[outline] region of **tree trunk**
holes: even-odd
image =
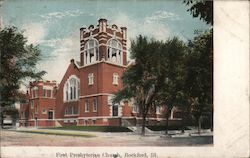
[[[198,119],[198,134],[202,133],[201,132],[201,115]]]
[[[213,111],[212,109],[211,118],[211,124],[210,122],[211,125],[210,126],[212,127],[210,128],[212,132],[213,130]]]
[[[166,116],[166,129],[165,134],[168,135],[168,127],[169,117],[169,113],[167,109]]]
[[[0,120],[1,118],[0,124],[1,122],[1,129],[3,129],[4,125],[3,126],[4,118],[2,114],[1,114],[0,118],[1,116]]]
[[[144,136],[145,134],[145,125],[146,121],[146,117],[143,113],[142,126],[141,135]]]
[[[5,128],[4,127],[4,115],[2,111],[1,110],[0,117],[1,129]]]
[[[182,115],[182,126],[181,133],[182,133],[186,132],[184,131],[185,125],[185,117],[183,112]]]

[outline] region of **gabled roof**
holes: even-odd
[[[79,69],[80,67],[80,62],[78,61],[76,61],[73,59],[70,60],[72,64],[73,62],[75,66]]]

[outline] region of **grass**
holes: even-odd
[[[145,126],[148,128],[153,131],[165,131],[166,130],[166,126]],[[180,126],[170,126],[169,125],[168,130],[182,130],[182,127]],[[189,128],[185,127],[184,126],[184,130],[189,130]]]
[[[112,126],[63,126],[65,127],[60,127],[54,128],[52,129],[68,130],[84,131],[88,131],[101,132],[132,132],[131,130],[126,127]]]
[[[62,131],[56,130],[18,130],[17,132],[29,133],[40,134],[52,135],[67,136],[75,136],[88,138],[95,137],[95,135],[83,133],[77,132]]]

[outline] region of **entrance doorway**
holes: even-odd
[[[112,108],[112,116],[118,116],[119,112],[119,108],[117,104],[115,105],[113,105]]]
[[[48,115],[48,119],[53,119],[54,112],[52,111],[54,110],[49,110]]]

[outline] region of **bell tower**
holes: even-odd
[[[97,26],[91,25],[87,28],[80,28],[80,52],[81,66],[85,66],[100,62],[100,61],[104,61],[112,63],[118,65],[126,66],[126,49],[127,35],[127,31],[126,27],[124,27],[118,28],[114,23],[110,28],[109,26],[106,19],[99,19],[98,24]]]
[[[125,70],[127,63],[127,48],[127,31],[126,27],[119,27],[115,24],[109,25],[107,19],[99,19],[97,26],[91,25],[87,28],[80,28],[80,64],[79,68],[80,74],[80,108],[80,116],[85,117],[108,117],[121,117],[123,114],[123,105],[117,104],[114,106],[110,100],[118,90],[122,89],[122,76]],[[101,124],[105,124],[105,120],[100,119]]]

